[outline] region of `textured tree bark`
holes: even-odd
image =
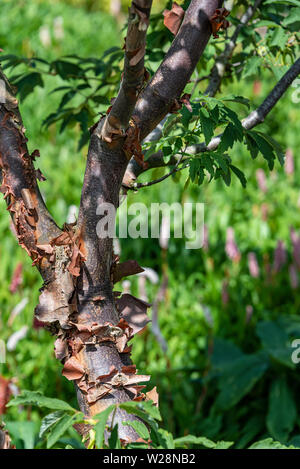
[[[0,77],[6,84],[5,102],[0,104],[0,166],[1,188],[16,230],[19,244],[24,247],[40,272],[44,282],[35,315],[57,338],[55,345],[56,357],[64,363],[63,373],[66,378],[74,382],[80,407],[86,416],[94,416],[110,405],[134,399],[147,399],[141,384],[149,380],[148,376],[139,376],[131,362],[129,340],[134,336],[129,318],[123,315],[124,303],[134,314],[135,308],[144,314],[149,305],[128,295],[120,298],[113,291],[113,283],[124,276],[140,272],[137,263],[119,263],[113,252],[112,237],[97,235],[97,227],[105,213],[98,208],[111,207],[116,211],[119,204],[119,194],[122,184],[130,185],[140,173],[146,170],[141,153],[141,142],[176,105],[211,35],[210,19],[223,2],[219,0],[192,0],[179,30],[165,58],[150,82],[143,90],[145,76],[144,61],[146,35],[152,0],[134,0],[130,7],[127,37],[125,43],[125,61],[123,78],[118,95],[107,115],[92,130],[77,225],[67,224],[61,229],[55,224],[42,199],[37,182],[41,175],[34,167],[34,160],[39,154],[37,150],[29,155],[25,133],[17,102],[7,81],[0,68]],[[262,122],[300,71],[300,59],[298,59],[275,87],[259,108],[243,121],[244,128],[249,129]],[[115,422],[119,424],[119,436],[125,441],[135,441],[139,437],[130,426],[123,426],[121,421],[136,419],[117,408]],[[194,153],[216,149],[220,142],[220,136],[216,136],[207,146],[201,145],[193,149]],[[149,167],[164,166],[161,151],[148,160]],[[7,434],[0,430],[0,446],[8,444]],[[175,164],[178,160],[175,154],[169,164]]]
[[[173,42],[162,63],[139,99],[133,113],[133,118],[137,124],[140,130],[140,136],[142,140],[151,132],[174,106],[176,100],[179,99],[195,68],[207,44],[211,34],[211,28],[210,19],[213,15],[216,9],[222,6],[223,1],[219,0],[192,0],[179,30]]]
[[[78,281],[78,324],[89,326],[96,323],[101,324],[109,323],[117,327],[120,320],[116,306],[112,286],[111,272],[113,257],[111,238],[97,238],[96,227],[100,217],[96,215],[97,209],[102,204],[112,204],[117,210],[119,198],[119,191],[127,163],[127,159],[122,148],[111,149],[99,136],[99,130],[92,135],[82,194],[78,223],[78,228],[80,243],[80,248],[86,255],[84,265]],[[96,380],[98,376],[108,375],[112,366],[121,372],[123,367],[131,363],[128,353],[119,353],[116,344],[104,342],[87,347],[81,351],[80,361],[88,373],[90,382]],[[95,415],[112,403],[124,402],[131,399],[135,395],[124,389],[115,387],[110,393],[103,398],[89,404],[86,394],[78,388],[79,400],[82,410],[88,414]],[[136,440],[137,436],[131,427],[120,426],[119,433],[124,440],[131,438]],[[122,420],[130,420],[119,408],[115,416],[115,421],[120,424]]]
[[[92,131],[82,192],[78,221],[76,225],[64,225],[63,229],[59,229],[48,212],[40,194],[36,179],[41,174],[35,171],[33,161],[38,151],[29,156],[23,126],[16,100],[4,75],[0,71],[0,78],[6,81],[7,93],[5,103],[0,104],[0,164],[2,179],[2,188],[20,243],[26,250],[43,277],[44,283],[35,315],[53,333],[57,335],[55,346],[56,357],[64,364],[63,375],[74,382],[81,410],[89,417],[100,412],[110,404],[136,399],[148,399],[142,392],[141,384],[149,380],[149,376],[139,376],[131,363],[128,342],[133,336],[133,329],[120,312],[127,300],[129,308],[137,308],[144,313],[149,305],[128,295],[118,299],[113,290],[113,279],[139,272],[140,268],[135,264],[120,265],[113,253],[111,237],[97,236],[97,224],[101,219],[98,210],[104,203],[117,210],[119,202],[119,193],[128,162],[133,154],[142,167],[141,141],[169,111],[180,96],[196,65],[208,41],[211,32],[210,17],[222,2],[218,0],[192,0],[180,29],[162,64],[147,87],[142,91],[145,76],[144,61],[146,35],[152,0],[134,0],[130,6],[128,29],[125,44],[125,62],[123,78],[118,95],[106,117],[99,122]],[[125,441],[137,440],[138,436],[131,427],[122,425],[122,421],[135,418],[118,409],[114,419],[119,425],[119,436]]]

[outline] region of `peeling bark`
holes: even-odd
[[[181,95],[193,72],[207,44],[212,32],[210,20],[216,9],[223,5],[221,0],[192,0],[185,14],[185,16],[180,28],[173,42],[162,63],[148,85],[145,89],[137,103],[133,114],[133,118],[140,130],[141,139],[145,138],[159,123],[172,108]]]
[[[118,210],[119,194],[129,160],[134,156],[136,160],[128,165],[129,182],[145,169],[141,147],[141,142],[173,108],[177,108],[184,99],[188,106],[188,96],[182,93],[212,33],[211,21],[216,9],[221,7],[223,2],[219,0],[192,0],[181,24],[171,46],[162,63],[149,84],[145,86],[144,58],[147,30],[152,0],[136,0],[131,3],[124,55],[124,72],[118,95],[107,115],[93,128],[89,147],[77,225],[67,224],[61,229],[55,224],[44,203],[36,179],[44,180],[41,174],[34,166],[34,159],[39,156],[38,150],[29,155],[23,124],[15,97],[1,70],[0,76],[7,84],[6,103],[0,105],[0,164],[3,193],[16,230],[19,242],[26,250],[45,281],[35,315],[56,336],[55,349],[56,357],[64,364],[63,375],[74,383],[80,408],[86,416],[96,415],[110,405],[130,400],[157,399],[156,389],[145,395],[142,391],[150,376],[139,375],[130,358],[131,347],[130,343],[135,333],[139,333],[149,321],[145,312],[150,305],[128,294],[120,295],[113,291],[113,285],[122,278],[143,271],[136,261],[119,264],[119,259],[113,254],[112,237],[97,237],[97,225],[101,218],[98,207],[108,204]],[[251,123],[261,121],[278,100],[299,69],[299,59],[289,75],[281,80],[278,86],[251,118]],[[125,441],[136,441],[138,436],[131,426],[123,426],[121,421],[137,419],[118,408],[114,419],[119,425],[119,436]],[[159,155],[153,155],[149,163],[154,167],[162,165]],[[7,442],[7,436],[0,430],[1,441]],[[178,162],[175,155],[170,164]]]

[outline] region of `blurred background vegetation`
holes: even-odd
[[[248,181],[246,190],[235,179],[228,189],[221,180],[184,188],[187,175],[184,171],[158,185],[128,195],[128,202],[205,202],[206,243],[201,250],[185,250],[185,240],[171,238],[163,249],[157,239],[120,240],[121,260],[136,259],[143,266],[154,270],[159,275],[157,280],[153,274],[144,284],[136,277],[116,287],[129,290],[136,296],[144,295],[158,307],[159,326],[168,350],[164,350],[150,328],[134,339],[133,358],[141,374],[152,374],[151,386],[158,386],[164,428],[179,436],[189,433],[236,442],[236,447],[246,447],[254,440],[268,436],[283,442],[300,446],[299,392],[300,388],[299,368],[291,361],[292,340],[300,337],[300,280],[300,168],[296,157],[300,143],[299,123],[300,109],[292,100],[293,87],[286,94],[261,127],[281,144],[288,154],[284,168],[277,163],[271,173],[262,157],[253,161],[244,146],[237,144],[230,154],[233,160],[244,172]],[[58,397],[76,405],[73,385],[61,376],[61,366],[54,357],[52,336],[33,321],[33,312],[37,303],[41,281],[26,254],[16,243],[5,204],[0,198],[0,338],[8,342],[7,363],[0,365],[0,375],[11,382],[11,390],[16,393],[21,389],[40,390],[49,397]],[[100,57],[106,49],[121,45],[127,1],[123,1],[119,11],[118,1],[80,0],[49,1],[39,0],[1,0],[1,12],[0,45],[5,54],[14,54],[27,57],[37,56],[50,61],[73,53],[81,57]],[[86,144],[78,151],[81,129],[79,123],[61,133],[55,122],[47,128],[41,124],[57,107],[62,94],[50,92],[64,83],[60,76],[45,76],[43,88],[38,86],[20,106],[31,150],[39,148],[41,156],[37,164],[48,180],[40,185],[50,210],[61,226],[79,204],[87,150]],[[9,408],[3,417],[18,447],[38,444],[38,423],[44,414],[38,410]],[[222,88],[223,95],[233,93],[249,97],[252,109],[259,105],[277,79],[266,69],[259,75],[227,82]],[[161,169],[143,175],[144,180],[161,176],[165,170]],[[164,2],[155,1],[156,12],[162,8]],[[205,83],[199,83],[199,91],[205,90]],[[14,333],[24,334],[18,342]],[[242,118],[247,113],[237,106]],[[159,301],[158,294],[162,289],[163,300]],[[70,437],[76,440],[77,436],[71,432]],[[161,286],[167,278],[167,288]]]

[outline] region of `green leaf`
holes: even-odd
[[[214,123],[210,116],[210,115],[207,109],[201,106],[199,116],[200,114],[200,119],[202,130],[202,132],[204,136],[206,145],[209,143],[213,136],[214,132]]]
[[[272,170],[274,166],[274,161],[275,157],[274,150],[273,146],[266,140],[263,134],[259,134],[258,132],[254,131],[248,131],[248,135],[250,135],[256,143],[259,150],[264,158],[267,160],[268,164],[270,170]]]
[[[133,414],[137,416],[151,427],[152,431],[154,437],[159,438],[158,431],[158,425],[156,420],[161,420],[161,417],[158,408],[152,404],[152,401],[137,402],[133,401],[129,401],[119,405],[119,408],[124,410],[130,414]],[[150,439],[153,439],[152,435]]]
[[[121,445],[120,440],[118,436],[118,424],[116,424],[113,429],[110,436],[109,441],[109,448],[112,449],[121,449]]]
[[[300,6],[300,0],[265,0],[264,3],[265,5],[272,4],[272,5],[275,4],[289,5],[296,6]]]
[[[256,131],[257,134],[262,136],[272,147],[275,152],[277,157],[279,161],[282,166],[284,165],[285,157],[284,153],[281,146],[278,142],[268,135],[262,132]]]
[[[257,435],[261,435],[265,428],[265,415],[261,413],[252,415],[243,426],[238,442],[236,445],[236,449],[244,449],[250,442],[254,440]]]
[[[181,112],[181,117],[182,115],[181,121],[183,125],[187,130],[193,117],[193,113],[189,112],[187,108],[184,105],[183,107],[180,112]],[[164,135],[166,134],[166,130],[168,126],[166,125],[167,123],[166,121],[166,123],[164,127]]]
[[[126,446],[126,449],[149,449],[149,448],[148,444],[139,442],[135,443],[131,443]]]
[[[245,133],[245,142],[247,146],[247,147],[250,152],[252,159],[255,159],[257,156],[259,152],[259,148],[257,144],[253,138],[247,133],[246,135]]]
[[[246,64],[243,70],[242,77],[245,78],[252,76],[257,74],[260,66],[261,64],[261,58],[257,56],[254,56],[247,60]]]
[[[291,353],[290,342],[289,337],[280,324],[279,324],[274,321],[262,321],[257,324],[256,332],[268,354],[275,360],[285,366],[294,369],[295,365],[291,359]]]
[[[215,448],[213,449],[219,450],[217,449],[221,450],[228,449],[235,444],[233,443],[235,442],[222,441],[218,441],[220,442],[217,442]]]
[[[71,86],[61,86],[59,87],[58,87],[52,90],[49,94],[51,95],[53,93],[60,91],[66,90],[70,90],[71,88]]]
[[[38,391],[30,391],[24,390],[21,394],[15,397],[9,402],[7,406],[30,405],[35,405],[39,407],[45,407],[49,409],[58,410],[62,410],[76,412],[76,409],[74,409],[67,403],[63,401],[58,399],[45,397],[43,394]]]
[[[64,414],[58,421],[55,425],[51,427],[48,433],[47,442],[47,449],[50,449],[68,429],[75,421],[74,415],[72,415]]]
[[[267,27],[271,28],[276,27],[280,27],[280,24],[276,23],[275,21],[265,20],[260,20],[256,22],[255,23],[255,29],[257,29],[263,27]]]
[[[231,174],[229,170],[229,168],[226,172],[224,171],[221,172],[221,174],[222,178],[227,186],[230,186],[231,182]]]
[[[98,420],[97,424],[94,426],[94,430],[96,435],[96,446],[99,450],[103,448],[104,434],[108,418],[111,413],[115,408],[115,405],[111,405],[108,407],[102,412],[94,416],[93,419]]]
[[[266,59],[268,63],[269,68],[270,68],[274,75],[276,80],[279,81],[287,71],[288,71],[289,67],[288,65],[276,64],[275,64],[271,61],[267,59]]]
[[[148,429],[144,423],[138,420],[134,420],[132,421],[126,421],[122,422],[123,424],[124,425],[131,426],[142,439],[147,440],[150,438],[150,434]]]
[[[213,164],[214,163],[212,159],[208,153],[204,153],[201,159],[201,161],[205,168],[209,173],[211,177],[211,180],[214,176],[215,172]]]
[[[288,26],[293,25],[293,30],[299,30],[300,16],[300,7],[296,8],[293,8],[285,18],[282,22],[283,27],[284,26]]]
[[[189,171],[189,175],[192,182],[194,182],[195,181],[200,167],[200,163],[199,159],[195,159],[197,158],[190,160]]]
[[[56,412],[49,414],[42,420],[40,429],[39,433],[39,437],[42,438],[49,429],[60,420],[65,413],[64,411],[56,411]]]
[[[219,152],[215,152],[211,154],[213,157],[219,165],[223,172],[227,173],[228,171],[229,164],[230,160],[229,161],[228,155]]]
[[[202,167],[200,167],[198,172],[197,179],[197,183],[199,186],[203,183],[205,175],[204,171]]]
[[[151,400],[147,401],[143,401],[139,402],[135,401],[129,401],[125,403],[121,403],[119,407],[125,410],[129,413],[131,413],[137,415],[141,417],[145,413],[147,414],[154,419],[160,421],[162,420],[158,407],[155,406]]]
[[[186,436],[174,439],[175,447],[178,448],[183,448],[187,445],[192,445],[203,446],[207,448],[211,448],[211,449],[215,447],[215,443],[205,437],[197,437],[193,435],[186,435]]]
[[[278,48],[283,51],[285,48],[289,37],[286,33],[283,28],[276,28],[273,33],[270,39],[269,46],[271,47]]]
[[[159,440],[160,446],[164,449],[174,449],[175,447],[174,439],[173,438],[172,434],[165,430],[161,428],[158,431]]]
[[[56,60],[51,63],[51,65],[50,70],[55,72],[59,75],[64,79],[73,78],[77,78],[83,75],[84,75],[84,71],[78,65],[71,62],[60,60]]]
[[[243,357],[244,355],[240,349],[236,345],[229,341],[216,337],[214,341],[214,345],[212,359],[213,368],[219,370],[223,370],[227,365],[231,366],[232,362]]]
[[[73,89],[64,94],[59,105],[59,108],[63,108],[76,94],[77,91]]]
[[[166,164],[168,163],[171,158],[173,154],[173,148],[170,146],[164,146],[162,149],[163,155],[163,159]]]
[[[88,130],[90,118],[92,117],[89,111],[85,106],[80,112],[75,114],[74,117],[75,120],[80,123],[81,135],[78,145],[78,150],[80,150],[88,141],[90,136]]]
[[[240,140],[240,133],[231,121],[226,127],[222,135],[221,140],[219,147],[219,152],[224,152],[228,150],[228,148],[232,148],[234,144],[237,140]]]
[[[37,86],[43,87],[44,84],[41,76],[40,73],[34,72],[29,74],[28,74],[16,82],[14,83],[17,87],[21,100],[25,100],[25,99],[29,94],[33,92],[34,88]]]
[[[228,364],[221,374],[218,381],[218,387],[220,392],[216,400],[217,406],[221,409],[229,409],[238,403],[243,397],[249,393],[254,386],[262,377],[269,365],[267,360],[263,357],[259,355],[244,355],[241,357]]]
[[[245,105],[249,110],[250,108],[250,103],[249,99],[242,96],[230,95],[223,98],[222,97],[222,101],[226,101],[239,103]]]
[[[206,448],[213,449],[226,449],[230,447],[234,444],[233,442],[229,442],[221,441],[216,443],[205,437],[197,437],[193,435],[188,435],[183,437],[174,440],[176,449],[177,448],[184,448],[186,445],[203,446]]]
[[[38,433],[38,425],[36,422],[24,421],[17,422],[6,422],[6,427],[9,433],[16,443],[18,439],[22,441],[25,449],[34,449],[35,440]]]
[[[233,171],[240,181],[243,187],[245,188],[247,184],[247,181],[245,176],[243,172],[233,165],[230,164],[229,166],[232,171]]]
[[[238,140],[242,141],[244,133],[244,130],[242,124],[239,119],[238,115],[232,110],[226,106],[222,107],[224,108],[221,108],[221,113],[223,117],[227,120],[231,121],[232,125],[233,123],[234,129],[235,139]]]
[[[293,446],[286,446],[277,441],[275,441],[271,438],[267,438],[267,439],[262,440],[253,444],[248,448],[251,449],[300,449],[300,448],[296,448]]]
[[[281,377],[272,382],[269,397],[269,408],[267,418],[267,427],[272,437],[281,441],[286,442],[295,425],[297,417],[297,407],[293,396],[284,377]]]

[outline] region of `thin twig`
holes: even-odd
[[[172,175],[179,171],[180,171],[187,168],[189,166],[187,165],[186,165],[179,168],[177,167],[173,168],[170,172],[158,179],[143,183],[133,183],[133,185],[132,186],[128,186],[124,185],[122,186],[127,190],[137,190],[141,188],[148,187],[159,183],[170,177]]]
[[[213,68],[210,75],[210,81],[204,93],[210,96],[214,96],[218,90],[225,73],[227,65],[232,55],[237,43],[237,40],[242,29],[253,17],[257,9],[263,0],[256,0],[253,6],[251,4],[242,17],[225,48],[225,50],[219,56],[216,60]]]
[[[250,130],[264,121],[267,115],[271,112],[273,108],[286,91],[291,84],[297,77],[300,73],[300,59],[298,59],[290,68],[274,87],[267,97],[259,107],[248,115],[241,123],[245,130]],[[186,148],[187,154],[194,155],[205,152],[214,151],[219,146],[223,134],[220,134],[212,139],[208,145],[202,143],[189,146]],[[153,166],[149,165],[147,169],[151,169],[154,167],[163,167],[169,165],[164,163],[162,150],[150,156],[149,161],[153,161]],[[138,183],[134,183],[132,188],[146,187],[156,183],[160,182],[173,174],[174,167],[173,170],[162,178],[139,185]],[[138,169],[136,176],[134,173],[133,168],[130,169],[132,173],[131,178],[139,176],[139,175],[146,170]],[[174,155],[170,160],[172,164],[176,155]]]

